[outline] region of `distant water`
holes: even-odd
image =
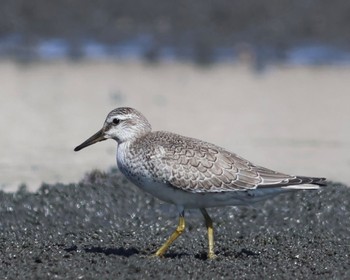
[[[132,39],[114,44],[108,44],[90,39],[83,40],[73,43],[63,38],[54,38],[36,41],[37,42],[26,42],[18,33],[0,38],[0,56],[5,57],[13,57],[22,60],[31,60],[35,59],[48,60],[52,60],[66,58],[78,59],[82,58],[95,59],[114,58],[123,59],[145,59],[151,61],[161,60],[164,61],[182,60],[202,62],[206,63],[219,62],[235,62],[243,58],[247,58],[258,68],[269,63],[283,63],[293,65],[350,65],[350,51],[335,46],[318,43],[310,43],[287,47],[286,49],[282,50],[267,46],[259,47],[247,44],[240,44],[230,47],[219,47],[209,48],[206,46],[195,47],[185,43],[177,46],[157,44],[151,35],[145,34],[136,36]]]

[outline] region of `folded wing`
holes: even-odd
[[[159,143],[157,154],[162,156],[150,160],[158,161],[151,166],[158,166],[164,170],[168,170],[166,181],[172,186],[186,191],[198,193],[205,192],[216,192],[239,191],[249,190],[257,188],[286,188],[284,187],[306,184],[324,184],[324,179],[289,175],[271,170],[263,167],[257,166],[233,153],[229,152],[224,149],[209,143],[195,139],[180,137],[175,134],[162,134],[162,132],[153,133]]]

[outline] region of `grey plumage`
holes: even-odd
[[[313,189],[326,184],[325,178],[319,178],[289,175],[256,165],[241,157],[218,146],[196,139],[168,132],[158,131],[152,132],[151,126],[145,117],[139,112],[131,108],[117,108],[108,114],[102,129],[73,150],[78,151],[94,143],[111,138],[118,142],[117,155],[118,166],[122,173],[139,187],[162,200],[176,205],[179,211],[179,225],[170,237],[156,253],[157,256],[163,256],[171,243],[185,230],[184,210],[188,208],[199,208],[204,216],[208,232],[208,258],[215,258],[214,248],[213,227],[211,219],[205,208],[230,205],[243,205],[253,203],[284,192],[297,189]]]
[[[325,179],[289,175],[271,170],[260,166],[257,166],[237,155],[215,145],[192,138],[182,136],[169,132],[158,131],[154,132],[149,132],[131,142],[130,147],[130,167],[136,169],[142,164],[155,180],[169,183],[171,185],[184,191],[197,193],[206,192],[219,192],[251,190],[257,188],[273,187],[273,188],[304,184],[323,184]]]

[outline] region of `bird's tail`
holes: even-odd
[[[296,189],[294,190],[301,189],[320,189],[318,188],[327,186],[327,183],[326,178],[313,177],[297,176],[296,178],[292,179],[289,180],[287,185],[281,187],[284,189]]]

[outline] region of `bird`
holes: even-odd
[[[216,145],[200,140],[165,131],[153,131],[151,125],[144,115],[132,107],[121,107],[113,110],[108,114],[101,129],[73,150],[78,151],[95,143],[109,139],[117,141],[117,150],[116,159],[119,170],[133,183],[141,189],[161,200],[176,206],[179,218],[177,227],[164,244],[155,252],[155,256],[164,256],[169,247],[185,230],[185,209],[199,209],[203,215],[207,229],[208,247],[207,259],[213,259],[217,257],[214,250],[214,231],[213,222],[206,208],[215,207],[249,205],[289,191],[318,189],[326,185],[326,178],[289,175],[256,165],[240,156]]]

